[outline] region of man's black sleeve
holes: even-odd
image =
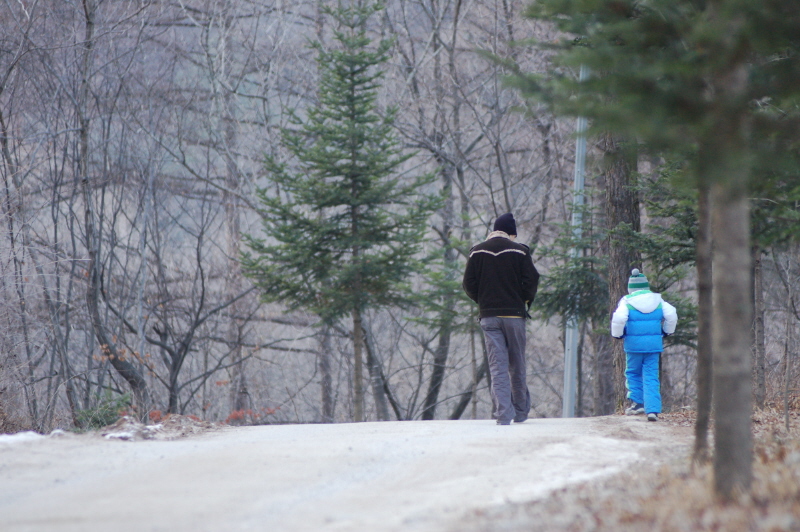
[[[533,263],[531,255],[527,254],[523,260],[522,275],[522,290],[523,298],[529,309],[531,304],[534,300],[538,289],[539,278],[539,274]]]
[[[472,257],[468,258],[468,259],[462,283],[462,287],[470,299],[477,302],[478,294],[478,274],[475,262]]]

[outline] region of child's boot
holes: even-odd
[[[634,402],[632,405],[625,410],[625,415],[640,415],[645,413],[644,404]]]

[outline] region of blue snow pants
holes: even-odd
[[[660,352],[651,353],[626,353],[626,383],[628,391],[627,398],[636,403],[644,404],[646,413],[661,413],[661,400],[659,374],[659,367]]]

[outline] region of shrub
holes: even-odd
[[[79,424],[79,428],[88,430],[101,428],[109,425],[115,422],[122,414],[127,409],[131,406],[131,398],[130,394],[114,395],[111,390],[106,390],[105,394],[94,408],[78,411],[77,416]]]

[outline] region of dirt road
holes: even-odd
[[[489,421],[394,422],[326,425],[294,425],[228,428],[173,441],[122,441],[105,439],[98,435],[65,435],[32,439],[10,438],[0,442],[0,531],[174,531],[371,531],[448,531],[466,514],[477,509],[543,497],[555,489],[612,474],[646,461],[658,461],[664,449],[689,445],[690,430],[645,421],[642,417],[614,417],[573,419],[534,419],[522,424],[500,427]]]

